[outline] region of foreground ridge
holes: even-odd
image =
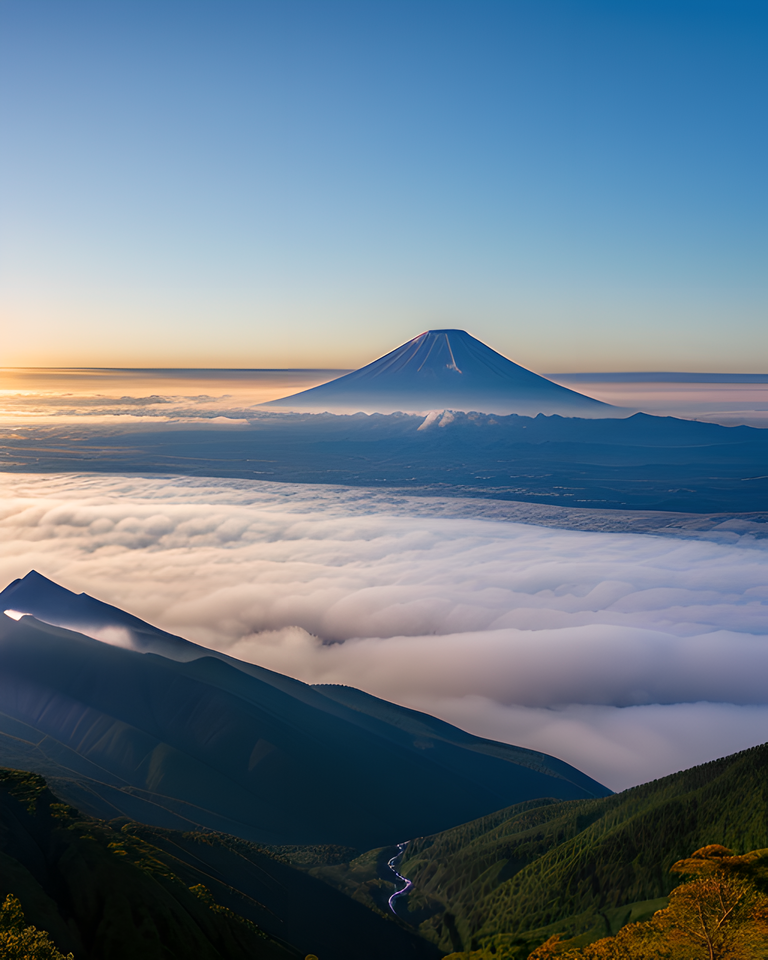
[[[374,960],[436,960],[440,953],[431,945],[294,868],[281,856],[233,837],[209,832],[182,832],[153,828],[125,818],[107,821],[87,816],[52,793],[43,777],[20,770],[0,769],[0,853],[4,861],[0,877],[0,902],[10,895],[18,902],[25,922],[47,932],[59,952],[73,952],[77,960],[189,960],[301,960],[308,955],[337,960],[358,960],[361,954]]]
[[[433,717],[350,690],[321,689],[172,636],[120,610],[84,594],[74,594],[33,571],[0,593],[0,645],[0,763],[44,774],[63,798],[90,815],[110,819],[120,815],[170,829],[213,829],[264,844],[338,844],[362,850],[441,830],[517,801],[545,795],[566,799],[604,796],[610,791],[567,763],[538,752],[478,738]],[[395,801],[394,783],[408,782],[408,790]],[[117,638],[119,646],[100,640]]]

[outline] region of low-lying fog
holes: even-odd
[[[3,585],[34,568],[72,590],[86,592],[179,635],[310,682],[345,683],[445,718],[475,733],[542,750],[565,759],[616,790],[768,740],[768,539],[759,537],[762,525],[735,521],[690,537],[596,532],[439,514],[429,500],[388,499],[352,489],[205,479],[5,476],[2,482],[0,577]]]
[[[246,420],[260,413],[259,404],[322,384],[349,371],[337,370],[168,370],[8,368],[1,370],[0,424],[23,426],[77,422],[82,428],[87,420],[127,427],[150,418],[156,422],[186,420]],[[695,374],[548,374],[556,382],[587,395],[627,409],[733,425],[768,426],[768,376],[716,374],[697,380]]]

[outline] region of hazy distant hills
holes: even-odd
[[[546,755],[477,738],[436,719],[344,688],[319,689],[185,642],[84,595],[73,595],[34,573],[0,593],[0,609],[17,612],[0,617],[0,764],[43,773],[65,800],[94,815],[107,818],[123,815],[157,826],[187,829],[203,826],[264,844],[334,843],[364,849],[443,829],[519,801],[546,795],[566,799],[608,795],[609,791],[572,767]],[[62,622],[112,639],[110,644],[56,625]]]
[[[309,412],[367,413],[423,412],[446,409],[504,414],[514,413],[530,415],[557,413],[572,416],[608,417],[615,408],[552,382],[514,363],[461,329],[439,329],[426,331],[382,357],[361,368],[327,383],[269,403],[264,406]]]
[[[401,488],[405,492],[482,497],[601,509],[666,510],[693,512],[762,511],[768,502],[768,430],[744,426],[736,427],[640,414],[623,419],[588,419],[554,416],[496,416],[445,411],[426,418],[403,414],[351,416],[265,413],[248,424],[227,428],[169,424],[120,432],[91,430],[74,438],[56,433],[5,438],[0,448],[0,465],[5,472],[89,471],[127,473],[170,473],[273,481]]]
[[[650,510],[704,513],[762,511],[768,502],[768,430],[630,412],[596,401],[515,364],[461,330],[431,330],[365,367],[309,390],[256,407],[240,403],[233,394],[207,409],[154,406],[164,397],[149,397],[152,415],[80,416],[76,422],[35,424],[33,417],[0,440],[0,470],[15,473],[81,472],[160,473],[284,482],[400,488],[419,494],[481,497],[597,509]],[[129,411],[144,410],[141,397]]]

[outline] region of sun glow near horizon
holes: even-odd
[[[7,0],[0,10],[0,116],[9,146],[0,157],[0,186],[4,191],[2,262],[3,362],[5,366],[356,368],[429,327],[462,327],[511,359],[536,371],[663,369],[752,372],[768,358],[767,290],[765,280],[766,136],[760,123],[765,84],[766,9],[740,0],[724,4],[588,4],[419,1],[411,6],[274,0],[219,6],[172,0],[146,10],[125,0],[110,3]]]

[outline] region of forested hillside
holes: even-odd
[[[585,934],[585,941],[611,934],[629,921],[642,919],[666,904],[666,897],[682,878],[669,872],[672,864],[707,844],[722,844],[738,853],[768,847],[768,744],[628,790],[609,798],[587,801],[531,801],[433,836],[412,841],[398,870],[415,884],[408,905],[422,932],[447,952],[518,943],[521,957],[550,934]]]
[[[362,953],[369,960],[435,960],[439,951],[390,919],[382,918],[316,880],[294,869],[284,858],[242,840],[217,833],[172,831],[148,827],[123,818],[109,822],[86,816],[51,793],[42,777],[22,771],[0,769],[0,906],[6,903],[0,921],[0,934],[13,941],[29,925],[46,932],[61,954],[73,953],[76,960],[298,960],[314,955],[324,960],[357,960]],[[51,957],[56,954],[6,952],[0,936],[0,957]]]

